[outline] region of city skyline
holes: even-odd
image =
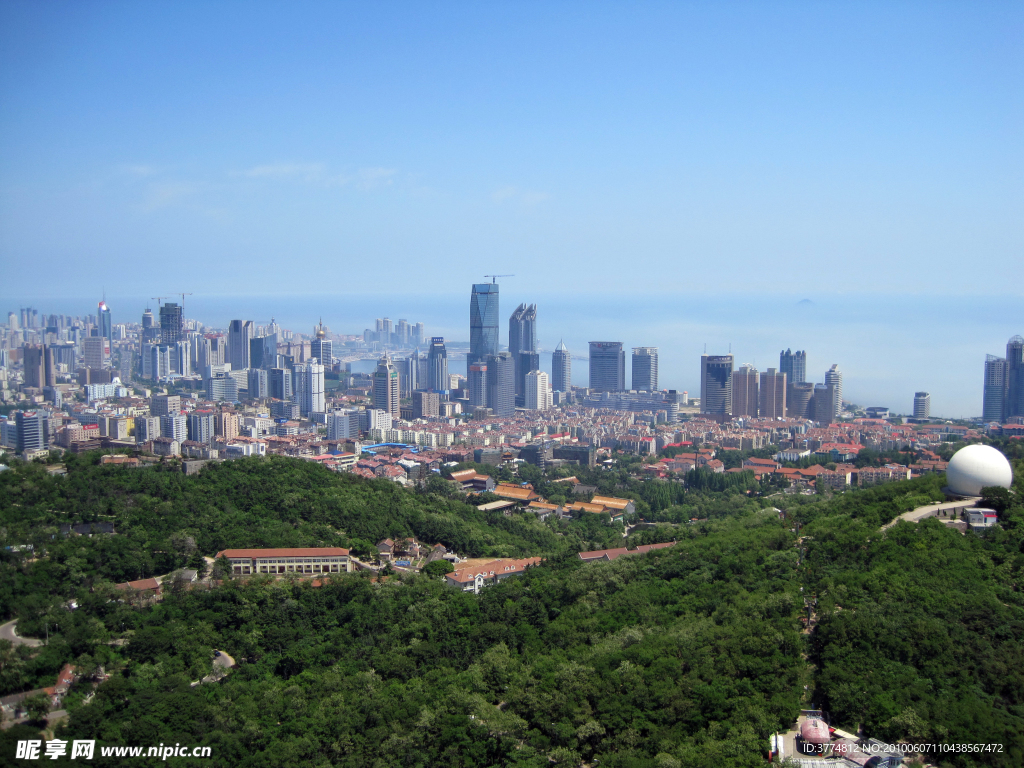
[[[907,370],[906,386],[898,387],[883,379],[874,396],[864,382],[871,383],[870,368],[877,365],[880,345],[892,344],[892,338],[880,334],[870,325],[868,333],[849,330],[859,326],[837,326],[834,332],[822,333],[831,316],[862,322],[877,311],[854,298],[844,307],[842,297],[833,303],[795,303],[796,311],[787,316],[798,319],[803,326],[774,330],[756,326],[755,312],[749,315],[750,328],[722,325],[717,338],[745,339],[743,346],[758,336],[759,352],[744,353],[740,344],[732,344],[737,367],[750,362],[763,371],[778,364],[782,342],[794,350],[807,346],[807,380],[822,381],[826,370],[837,360],[844,374],[844,397],[854,403],[885,405],[901,413],[913,413],[913,394],[925,386],[932,394],[931,415],[956,418],[982,415],[982,370],[986,348],[1002,357],[1008,335],[1016,333],[1012,325],[1007,331],[992,311],[977,336],[968,324],[958,341],[963,359],[959,365],[937,366],[924,381],[919,372],[939,363],[927,347],[914,346],[912,338],[885,365],[889,375],[901,366]],[[232,320],[252,309],[257,329],[270,326],[272,315],[285,316],[284,327],[310,337],[317,324],[329,317],[339,303],[310,296],[296,303],[297,313],[283,297],[253,297],[241,300],[197,294],[190,297],[185,317],[228,332]],[[576,360],[575,384],[586,385],[587,331],[598,318],[630,347],[640,333],[642,342],[658,341],[659,318],[652,318],[652,325],[574,313],[571,303],[546,294],[533,292],[546,319],[539,334],[540,368],[551,374],[552,337],[566,327],[577,331],[564,335]],[[681,342],[675,325],[669,327],[673,343],[661,345],[661,389],[687,390],[695,397],[699,389],[699,364],[693,363],[703,347],[696,335],[684,334]],[[453,333],[445,339],[450,343],[465,344],[466,328],[457,306],[466,300],[462,297],[437,296],[400,313],[426,317],[429,327]],[[0,317],[29,306],[38,314],[96,315],[97,303],[85,296],[67,302],[38,298],[0,304]],[[341,302],[352,314],[324,322],[335,333],[359,336],[359,329],[371,324],[378,298],[369,296],[357,304],[349,300]],[[150,316],[124,317],[124,307],[149,308],[158,337],[161,332],[157,303],[144,297],[116,297],[105,302],[111,308],[114,324],[144,321]],[[729,305],[708,305],[694,311],[710,314],[731,312]],[[958,405],[950,406],[953,384],[958,384],[964,393]],[[794,339],[811,340],[817,334],[824,344],[790,343]],[[844,345],[845,338],[859,333],[863,343]],[[509,305],[521,303],[522,289],[511,294]],[[499,317],[499,337],[502,348],[507,341]],[[704,327],[710,338],[714,338],[714,328]],[[459,359],[453,372],[463,373]],[[426,357],[426,345],[419,350]],[[627,365],[627,386],[631,386]]]

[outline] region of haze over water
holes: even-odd
[[[951,417],[980,416],[984,354],[1004,354],[1007,338],[1024,330],[1024,316],[1015,297],[987,297],[983,300],[931,295],[736,296],[592,294],[523,290],[524,279],[516,277],[501,282],[501,340],[507,344],[507,318],[520,302],[537,303],[542,368],[550,372],[551,352],[562,338],[573,355],[573,383],[586,387],[588,341],[622,341],[626,350],[627,386],[631,346],[659,347],[660,386],[700,395],[699,359],[706,343],[709,354],[734,353],[737,367],[749,361],[761,371],[778,365],[779,351],[786,348],[807,350],[809,380],[820,382],[830,365],[837,362],[844,375],[844,399],[862,405],[885,405],[900,413],[911,413],[914,391],[930,391],[933,415]],[[231,319],[240,318],[266,325],[272,317],[284,328],[308,335],[321,316],[335,334],[360,334],[379,317],[424,323],[427,335],[443,335],[447,340],[469,342],[469,282],[462,292],[390,295],[361,293],[261,296],[222,296],[198,294],[186,297],[186,316],[215,328],[225,328]],[[0,309],[4,314],[30,304],[41,312],[83,315],[96,311],[94,297],[19,299],[0,297]],[[142,310],[157,303],[145,298],[107,294],[115,323],[140,321]],[[452,360],[450,371],[465,374],[465,360]],[[1015,326],[1005,322],[1008,316],[1021,319]]]

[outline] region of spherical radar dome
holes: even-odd
[[[1010,487],[1012,483],[1012,468],[1005,456],[995,448],[984,445],[969,445],[956,452],[949,462],[946,472],[949,489],[958,495],[969,496],[979,496],[982,488],[992,486]]]

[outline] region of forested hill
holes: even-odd
[[[89,456],[70,460],[68,477],[52,478],[38,465],[20,465],[0,475],[3,544],[33,542],[34,553],[0,551],[0,608],[18,615],[26,635],[48,629],[51,643],[40,650],[0,648],[0,687],[6,692],[46,685],[69,660],[88,674],[100,665],[112,675],[85,705],[83,685],[69,699],[70,721],[60,738],[99,738],[104,744],[210,744],[219,764],[231,766],[578,766],[582,763],[638,768],[761,766],[770,732],[789,726],[800,707],[817,706],[829,712],[833,724],[887,740],[950,744],[1000,744],[1001,752],[938,753],[931,761],[946,768],[1024,766],[1024,463],[1016,461],[1014,493],[991,492],[986,500],[1000,511],[997,529],[965,535],[935,519],[880,528],[901,513],[941,495],[941,475],[822,497],[777,494],[755,499],[729,492],[674,490],[663,516],[688,520],[699,509],[710,521],[673,528],[677,546],[608,563],[580,563],[575,551],[622,541],[621,531],[597,519],[540,525],[529,516],[482,515],[441,480],[420,493],[331,473],[308,462],[286,459],[227,461],[190,478],[165,468],[102,468]],[[188,538],[205,554],[226,546],[335,544],[361,546],[387,535],[444,541],[471,554],[549,554],[542,565],[472,596],[418,573],[374,583],[366,573],[324,577],[320,588],[305,580],[244,579],[210,589],[170,589],[155,606],[134,607],[118,599],[109,582],[130,577],[141,562],[154,573],[183,562]],[[214,648],[233,654],[241,666],[220,683],[189,686],[210,671]],[[116,520],[116,536],[61,537],[59,523]],[[29,729],[19,726],[0,734],[1,762]],[[812,604],[813,630],[800,633],[805,599]],[[78,610],[65,610],[69,595],[78,599]]]
[[[413,536],[428,544],[441,543],[462,555],[503,557],[543,555],[621,545],[621,533],[595,517],[567,524],[558,531],[528,515],[513,516],[477,511],[453,485],[436,479],[423,491],[409,491],[388,480],[373,480],[332,472],[309,461],[277,457],[242,459],[208,465],[198,475],[186,476],[173,465],[133,468],[100,465],[98,454],[68,455],[66,476],[50,476],[40,464],[22,464],[0,475],[0,620],[11,613],[19,598],[31,594],[72,595],[97,580],[120,582],[162,574],[228,547],[347,546],[364,555],[375,554],[377,540]],[[59,534],[61,524],[112,522],[117,535],[65,538]],[[4,547],[32,545],[36,554],[47,556],[34,562],[28,554],[14,555]]]

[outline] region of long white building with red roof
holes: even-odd
[[[315,548],[234,549],[227,549],[217,553],[216,558],[225,557],[231,562],[233,575],[276,574],[296,573],[312,575],[319,574],[351,572],[353,568],[348,549],[337,547]]]

